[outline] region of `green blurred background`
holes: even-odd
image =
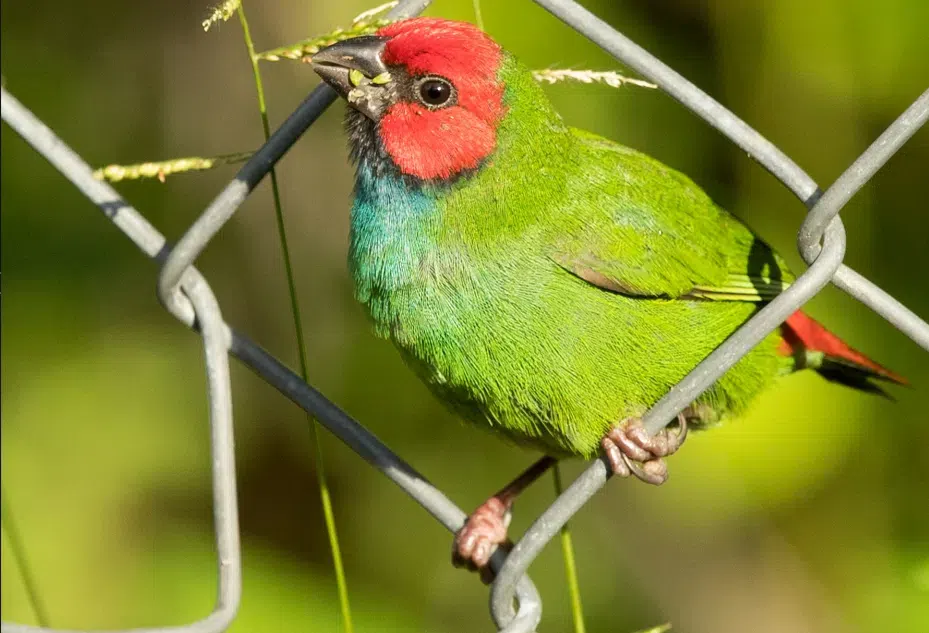
[[[4,125],[2,131],[2,479],[53,626],[94,628],[178,624],[209,613],[215,592],[205,386],[199,340],[162,311],[154,295],[156,269],[107,220]],[[672,479],[662,489],[615,481],[579,513],[573,525],[589,631],[630,631],[670,620],[679,631],[715,633],[929,631],[929,417],[926,413],[929,356],[869,310],[832,287],[810,302],[809,310],[857,347],[913,380],[913,389],[894,389],[897,403],[850,392],[814,376],[793,376],[762,398],[751,417],[693,440],[671,463]],[[588,0],[585,4],[756,126],[823,185],[832,182],[929,83],[929,4],[924,0],[764,0]],[[128,3],[35,1],[2,3],[2,71],[7,88],[95,165],[248,150],[262,142],[255,94],[239,25],[233,20],[206,34],[199,25],[209,8],[199,2]],[[455,422],[412,376],[388,342],[374,339],[352,294],[345,262],[351,177],[341,131],[341,106],[327,112],[278,166],[308,339],[312,382],[469,510],[536,457]],[[336,631],[339,623],[331,562],[319,508],[309,430],[303,413],[236,362],[233,375],[245,585],[237,631]],[[324,442],[358,631],[490,632],[485,587],[449,564],[450,536],[400,491],[327,433]],[[802,270],[793,245],[804,207],[763,169],[683,107],[656,90],[559,85],[546,88],[567,121],[653,154],[701,183],[716,200],[742,217]],[[843,214],[849,237],[847,262],[923,316],[929,316],[929,130],[923,129],[856,198]],[[291,365],[297,366],[288,299],[268,186],[265,181],[199,260],[230,321]],[[533,67],[618,68],[604,53],[527,0],[483,4],[487,30]],[[176,239],[234,172],[227,169],[118,187],[169,238]],[[247,4],[258,49],[277,47],[348,23],[367,3],[287,1]],[[546,604],[542,631],[570,631],[571,624],[557,540],[531,569]],[[301,63],[263,65],[273,126],[289,113],[318,79]],[[4,533],[2,556],[2,619],[35,622]],[[544,480],[517,505],[514,526],[517,535],[553,498],[551,483]],[[430,14],[473,20],[470,0],[438,0]]]

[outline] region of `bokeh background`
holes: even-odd
[[[209,613],[215,593],[205,387],[199,339],[169,318],[154,298],[156,267],[6,126],[2,127],[2,481],[53,626],[107,628],[181,623]],[[793,376],[763,397],[749,418],[693,439],[671,462],[672,478],[662,489],[615,481],[580,512],[573,524],[588,630],[623,633],[670,620],[680,632],[712,633],[929,631],[929,417],[929,356],[872,312],[832,287],[810,302],[809,310],[857,347],[912,379],[913,388],[892,390],[897,402],[846,391],[815,376]],[[705,89],[779,145],[819,182],[828,185],[929,85],[929,4],[923,0],[714,0],[587,0],[586,5]],[[6,86],[90,162],[100,165],[254,149],[262,142],[254,88],[239,26],[234,20],[204,34],[205,2],[31,1],[2,3],[2,72]],[[374,338],[353,296],[345,262],[351,179],[341,128],[341,107],[331,108],[278,166],[306,330],[312,382],[469,510],[536,457],[458,423],[420,385],[387,342]],[[314,474],[314,451],[304,413],[235,362],[233,376],[245,586],[237,631],[339,631],[338,607]],[[324,433],[324,446],[358,631],[490,632],[486,588],[449,564],[450,538],[424,511],[335,439]],[[567,120],[654,155],[690,175],[803,269],[794,246],[803,206],[742,152],[662,92],[559,84],[546,89]],[[849,238],[847,262],[923,316],[929,316],[929,130],[923,129],[843,212]],[[297,358],[268,182],[263,183],[197,264],[213,285],[228,319],[292,366]],[[614,60],[527,0],[483,4],[487,30],[533,67],[618,68]],[[118,187],[168,237],[176,239],[235,171],[228,169]],[[284,1],[246,4],[258,49],[274,48],[348,23],[367,3]],[[571,630],[560,550],[555,540],[531,569],[546,604],[542,631]],[[263,65],[272,123],[281,121],[318,81],[306,65],[281,62]],[[4,532],[2,556],[2,619],[35,622]],[[517,535],[553,499],[551,480],[543,480],[517,505],[513,528]],[[438,0],[428,13],[473,21],[469,0]],[[570,477],[584,464],[566,465]]]

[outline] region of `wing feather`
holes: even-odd
[[[717,206],[690,179],[647,156],[582,131],[575,131],[580,147],[576,163],[582,170],[572,181],[570,197],[564,210],[570,221],[559,225],[567,229],[556,240],[549,256],[568,272],[603,290],[640,298],[675,298],[697,300],[767,302],[781,292],[794,280],[784,261],[737,218]]]

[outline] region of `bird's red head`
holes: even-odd
[[[470,24],[434,18],[419,18],[397,22],[381,28],[376,35],[346,40],[320,52],[313,59],[315,70],[348,100],[350,105],[377,123],[377,134],[384,151],[402,173],[426,180],[444,180],[479,166],[496,148],[498,123],[503,113],[503,86],[497,75],[504,55],[501,48],[482,31]],[[356,67],[365,77],[348,75]]]

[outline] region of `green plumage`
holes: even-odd
[[[433,391],[468,420],[555,455],[593,455],[607,429],[628,416],[641,415],[757,309],[759,302],[778,294],[792,278],[783,261],[734,217],[720,209],[685,176],[642,154],[565,125],[527,70],[507,54],[499,71],[506,111],[498,129],[496,150],[477,171],[449,183],[416,183],[378,169],[376,153],[360,154],[352,228],[351,267],[359,299],[367,306],[379,334],[390,338]],[[779,337],[775,333],[744,358],[699,399],[700,424],[740,412],[773,378],[792,369],[794,360],[776,353]],[[357,125],[365,125],[360,114],[350,112]]]

